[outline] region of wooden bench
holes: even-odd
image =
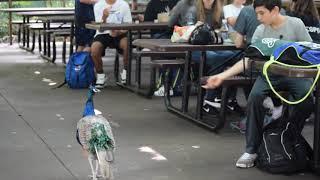
[[[56,58],[56,37],[63,37],[63,41],[62,54],[62,61],[65,65],[66,63],[66,41],[69,36],[70,38],[71,32],[72,31],[65,29],[67,30],[61,29],[55,29],[57,30],[52,30],[51,32],[53,36],[53,53],[52,62],[55,62]],[[69,46],[72,47],[73,47],[73,45]],[[74,42],[69,42],[72,43]]]
[[[71,26],[70,24],[58,23],[52,23],[49,30],[45,30],[44,27],[43,23],[26,23],[28,24],[24,24],[24,28],[27,28],[32,31],[32,45],[30,49],[27,48],[28,51],[33,52],[35,47],[35,39],[36,31],[38,31],[38,44],[39,52],[43,51],[42,50],[41,41],[41,32],[43,32],[43,35],[48,37],[49,38],[50,38],[50,34],[56,30],[57,29],[66,29],[70,30]],[[29,46],[29,38],[27,38],[27,46]],[[44,44],[46,41],[45,39]],[[29,37],[28,35],[27,37]]]
[[[144,95],[146,95],[146,97],[151,98],[153,95],[156,88],[156,79],[157,70],[159,67],[166,68],[171,68],[174,66],[179,66],[184,64],[184,59],[181,58],[185,58],[186,54],[185,52],[168,52],[164,53],[156,51],[139,51],[134,53],[133,52],[133,56],[136,60],[136,77],[137,89],[141,88],[141,71],[142,57],[150,57],[151,59],[151,69],[150,84],[148,90]]]
[[[234,76],[223,81],[222,86],[221,84],[222,89],[221,98],[221,107],[219,111],[219,117],[212,121],[212,123],[215,123],[215,126],[214,131],[217,131],[224,127],[226,120],[226,116],[228,108],[227,107],[229,98],[230,90],[234,88],[235,87],[246,87],[250,86],[251,87],[254,83],[256,78],[247,77],[243,76]]]
[[[14,20],[16,21],[12,21],[12,22],[13,25],[17,25],[18,26],[18,30],[17,34],[18,38],[18,43],[22,42],[21,41],[21,32],[24,22],[21,20]],[[29,23],[42,23],[41,21],[37,20],[30,20]]]

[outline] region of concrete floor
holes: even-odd
[[[44,61],[35,54],[28,53],[20,49],[16,45],[10,46],[0,43],[0,161],[0,180],[63,180],[76,179],[83,180],[87,179],[90,172],[88,161],[81,156],[80,147],[77,143],[75,137],[76,123],[81,117],[86,94],[86,90],[72,90],[65,87],[56,90],[52,90],[50,85],[61,82],[64,77],[64,69],[58,59],[55,65]],[[115,179],[122,180],[239,180],[253,179],[266,180],[272,179],[277,180],[319,180],[317,176],[310,174],[300,174],[291,176],[273,175],[262,172],[255,168],[245,170],[235,168],[235,162],[244,149],[244,135],[227,127],[218,134],[213,133],[192,123],[167,112],[161,98],[147,99],[120,88],[112,83],[94,98],[95,108],[102,111],[103,115],[111,121],[117,142],[116,161],[114,165]],[[313,134],[312,126],[308,125],[304,132],[311,142]],[[107,70],[112,70],[111,64],[113,58],[107,58],[105,68]]]

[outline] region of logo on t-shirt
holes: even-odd
[[[269,49],[270,48],[271,48],[275,45],[276,41],[280,40],[279,39],[271,38],[263,38],[262,41],[262,43],[267,45]]]

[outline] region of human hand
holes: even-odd
[[[107,6],[109,7],[106,7],[103,11],[102,21],[105,22],[106,22],[106,20],[108,17],[110,13],[111,7],[112,6]]]
[[[206,81],[206,85],[205,83],[202,87],[206,89],[214,89],[220,86],[222,83],[224,79],[220,76],[219,75],[215,75],[213,76],[209,76]]]
[[[138,14],[138,18],[139,22],[143,22],[144,20],[144,15],[142,14]]]

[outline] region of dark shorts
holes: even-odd
[[[115,48],[118,52],[118,53],[122,54],[123,52],[123,51],[120,47],[120,40],[128,35],[124,34],[119,35],[121,36],[113,37],[108,34],[99,34],[94,38],[93,42],[98,41],[96,42],[100,42],[104,47],[105,50],[107,47],[111,48]],[[105,55],[104,50],[102,56],[104,56]]]
[[[95,30],[87,29],[84,27],[78,26],[80,27],[76,27],[75,30],[76,45],[79,46],[88,46],[90,47],[93,41],[94,37],[94,36],[96,32]]]

